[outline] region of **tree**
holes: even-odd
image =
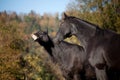
[[[105,29],[110,29],[114,31],[119,32],[119,27],[118,29],[119,23],[119,17],[120,19],[118,12],[120,12],[116,10],[120,9],[117,7],[120,5],[120,1],[119,3],[118,0],[75,0],[75,3],[77,4],[69,4],[68,3],[68,7],[67,12],[74,12],[73,13],[79,12],[79,15],[80,18],[87,20],[93,23],[95,23]],[[70,11],[69,8],[70,8],[69,6],[78,6],[77,8],[75,7],[73,8],[75,8],[74,11],[72,10]],[[74,14],[75,16],[79,16],[78,15]],[[117,22],[117,26],[116,24]]]
[[[9,12],[3,11],[5,12],[0,12],[0,45],[0,80],[25,80],[29,79],[40,80],[53,80],[57,79],[57,76],[55,76],[56,73],[50,69],[47,64],[48,61],[44,59],[49,59],[47,58],[41,58],[44,57],[45,53],[42,47],[39,46],[35,44],[30,36],[30,34],[37,30],[41,29],[41,25],[39,25],[39,23],[41,20],[41,16],[40,16],[33,11],[32,11],[28,14],[23,14],[22,17],[13,12]],[[53,16],[51,16],[51,19],[53,19],[52,25],[54,24],[53,22],[55,21]],[[49,67],[51,65],[50,63]],[[50,67],[53,68],[53,67],[54,66]],[[22,60],[21,58],[22,55]],[[42,56],[41,54],[42,52]],[[61,78],[60,80],[62,80]],[[57,68],[56,69],[57,71]]]

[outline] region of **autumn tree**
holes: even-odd
[[[39,45],[36,44],[32,39],[30,35],[35,31],[37,31],[44,27],[39,24],[42,21],[46,20],[46,18],[43,18],[38,14],[33,11],[32,11],[28,14],[21,14],[19,15],[14,12],[10,12],[4,11],[5,12],[0,12],[0,45],[0,80],[28,80],[32,79],[37,80],[54,80],[58,79],[58,75],[60,80],[62,80],[59,75],[55,74],[58,72],[59,72],[57,68],[53,69],[55,66],[54,64],[52,65],[53,64],[48,62],[50,61],[46,56],[45,58],[45,53],[43,48]],[[60,20],[58,19],[58,15],[54,17],[55,16],[49,15],[48,18],[50,19],[48,23],[44,25],[48,25],[48,26],[49,31],[53,27],[54,30],[55,25],[59,25],[56,22],[56,20]],[[55,71],[56,70],[58,71]]]
[[[120,31],[118,26],[120,25],[119,23],[120,17],[119,11],[118,11],[120,3],[120,2],[117,1],[119,0],[75,0],[74,3],[76,4],[70,3],[72,4],[68,4],[68,8],[67,11],[68,13],[73,12],[74,15],[86,20],[96,24],[105,29],[110,29],[115,31],[118,32]],[[74,8],[71,10],[70,10],[71,8],[70,7]]]

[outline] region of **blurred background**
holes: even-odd
[[[114,31],[118,33],[120,33],[120,1],[116,0],[0,0],[0,80],[64,80],[59,69],[59,65],[52,63],[48,56],[44,50],[44,48],[37,43],[33,41],[33,40],[30,35],[35,32],[41,30],[45,30],[48,28],[49,35],[52,37],[55,37],[56,33],[58,30],[61,18],[62,13],[66,11],[67,15],[74,16],[88,21],[95,24],[104,29],[109,29]],[[80,43],[74,35],[70,38],[65,40],[69,42],[80,45]]]

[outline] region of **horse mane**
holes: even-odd
[[[90,22],[87,21],[73,16],[68,17],[71,19],[77,19],[87,23],[92,25],[98,28],[99,28],[99,26]]]

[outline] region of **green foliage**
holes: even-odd
[[[86,20],[96,24],[105,29],[110,29],[119,33],[120,32],[119,30],[119,26],[120,26],[119,24],[120,20],[119,22],[120,17],[119,15],[119,11],[116,11],[119,9],[118,5],[119,7],[120,3],[118,0],[75,0],[74,2],[77,4],[68,4],[69,8],[68,6],[67,12],[71,15],[73,15]],[[79,8],[77,7],[73,7],[76,8],[78,9],[70,10],[72,9],[68,9],[73,6],[77,6],[76,5],[78,6],[79,4]]]
[[[43,48],[39,47],[41,46],[39,45],[36,46],[35,42],[32,40],[30,35],[35,31],[40,30],[41,28],[39,23],[41,19],[40,20],[40,16],[32,12],[30,14],[22,16],[22,19],[20,16],[13,12],[14,13],[10,13],[10,14],[5,11],[6,12],[0,12],[0,45],[0,80],[28,80],[32,79],[33,80],[56,80],[57,76],[56,78],[55,75],[50,68],[49,68],[44,60],[43,55],[45,53],[43,49]],[[43,53],[41,56],[40,53]],[[22,61],[21,59],[22,56]]]
[[[40,30],[41,29],[40,24],[39,26],[36,16],[35,18],[35,13],[34,16],[31,12],[32,15],[25,16],[25,21],[28,25],[25,27],[24,31],[26,34],[30,34],[32,32],[36,30]],[[37,19],[40,20],[40,18]]]
[[[27,73],[28,78],[30,78],[34,80],[38,79],[42,80],[41,79],[46,76],[44,74],[44,70],[46,70],[42,67],[41,60],[38,56],[28,54],[25,56],[24,57],[25,64],[28,64],[24,66],[24,72]],[[43,75],[42,77],[42,73],[44,75],[44,77]]]
[[[10,44],[10,48],[14,49],[17,50],[15,49],[23,50],[23,49],[25,45],[24,41],[20,39],[14,39]]]
[[[66,38],[65,41],[70,42],[68,43],[76,44],[80,45],[80,43],[78,39],[76,38],[78,37],[72,36],[70,38]]]

